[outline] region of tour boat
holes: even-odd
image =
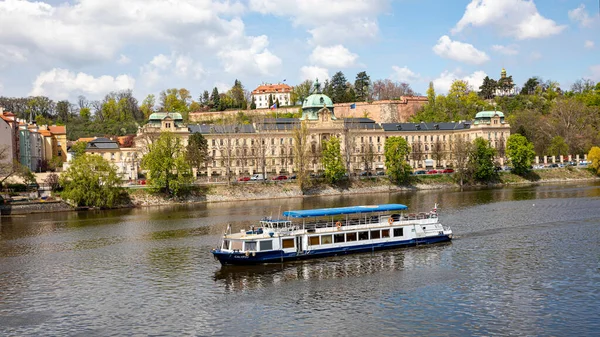
[[[263,218],[257,227],[253,226],[248,230],[242,230],[238,233],[231,233],[231,225],[226,231],[218,248],[212,250],[214,257],[224,265],[239,265],[269,263],[277,263],[288,261],[340,255],[450,241],[453,234],[449,227],[444,227],[438,222],[437,205],[430,212],[412,213],[405,213],[407,206],[400,204],[375,205],[288,211],[283,212],[284,219]]]

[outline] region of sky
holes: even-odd
[[[55,100],[69,99],[74,102],[79,94],[91,99],[99,99],[112,90],[131,89],[139,100],[168,88],[188,88],[196,100],[203,91],[216,87],[221,91],[229,89],[237,78],[250,91],[262,83],[284,82],[290,85],[317,78],[322,82],[340,70],[353,83],[357,72],[366,71],[372,80],[387,78],[409,83],[415,91],[424,94],[431,80],[437,93],[445,93],[454,79],[465,79],[476,90],[486,75],[497,79],[503,66],[519,87],[532,75],[559,82],[563,89],[568,89],[575,80],[585,78],[600,82],[600,21],[598,0],[275,0],[37,0],[0,0],[0,96],[46,95]]]

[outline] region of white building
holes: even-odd
[[[292,87],[286,84],[279,83],[277,84],[262,84],[252,91],[252,97],[254,100],[257,109],[266,108],[270,108],[269,101],[269,96],[272,95],[272,102],[274,103],[279,99],[279,106],[277,107],[284,106],[292,105],[295,103],[291,101],[291,95]]]

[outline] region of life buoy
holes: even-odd
[[[340,229],[342,227],[342,223],[339,221],[337,221],[336,224],[337,229]]]
[[[389,217],[388,219],[388,223],[391,225],[394,221],[393,217]]]

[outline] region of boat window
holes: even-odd
[[[284,249],[287,248],[293,248],[295,247],[294,243],[294,239],[290,238],[291,239],[283,239],[282,242],[282,246]]]
[[[358,236],[359,240],[368,240],[369,238],[369,232],[367,231],[360,231],[362,232],[358,232]]]
[[[321,238],[321,244],[331,244],[332,242],[332,235],[322,235]]]
[[[373,230],[370,232],[371,238],[372,239],[379,239],[380,237],[380,233],[382,233],[378,230]]]
[[[393,231],[394,237],[398,237],[403,236],[403,228],[394,228],[394,233]]]
[[[381,233],[381,237],[384,238],[389,238],[390,236],[390,234],[389,229],[385,229],[387,230],[382,230]]]
[[[346,235],[346,239],[348,242],[352,241],[356,241],[357,239],[357,233],[355,232],[351,232],[353,233],[347,233]]]
[[[345,242],[345,235],[343,234],[335,234],[334,237],[334,243],[341,243]]]
[[[256,251],[257,249],[257,242],[255,241],[246,241],[245,244],[245,251]]]
[[[311,236],[313,237],[309,237],[309,245],[318,245],[320,244],[319,237],[320,236]]]
[[[260,251],[272,250],[273,248],[273,240],[267,240],[263,241],[259,241]]]
[[[229,249],[229,242],[228,240],[224,240],[222,244],[222,249],[226,250]]]
[[[232,241],[231,244],[231,250],[238,250],[238,251],[242,249],[242,246],[243,242],[241,241]]]

